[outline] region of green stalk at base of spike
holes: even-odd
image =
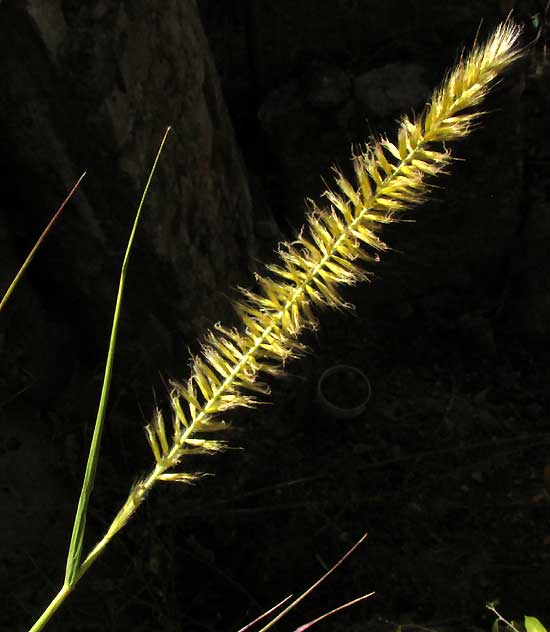
[[[107,357],[100,399],[81,492],[79,499],[67,557],[65,580],[61,589],[31,628],[29,632],[39,632],[68,596],[76,584],[89,568],[92,561],[96,559],[97,554],[90,560],[90,556],[81,564],[83,546],[86,524],[87,509],[94,484],[107,405],[112,375],[119,322],[129,260],[137,228],[146,197],[162,151],[171,128],[169,126],[165,132],[140,200],[128,242],[121,270]]]
[[[74,586],[76,576],[79,570],[85,532],[87,508],[94,484],[107,405],[110,388],[117,338],[119,321],[129,259],[142,210],[153,176],[169,132],[171,127],[168,127],[162,140],[142,195],[135,217],[122,265],[115,307],[101,394],[81,492],[78,504],[67,558],[65,584],[70,587]]]

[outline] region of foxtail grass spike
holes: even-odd
[[[150,442],[156,462],[166,470],[175,466],[190,449],[190,440],[207,423],[214,432],[213,418],[232,408],[256,406],[269,389],[261,380],[261,374],[281,374],[287,360],[303,355],[306,347],[296,339],[303,329],[317,327],[316,309],[327,306],[339,309],[350,309],[341,294],[341,287],[368,280],[370,272],[364,266],[376,263],[388,247],[378,234],[382,225],[401,220],[403,212],[425,200],[432,178],[446,169],[453,157],[445,143],[464,137],[474,126],[483,112],[471,110],[480,104],[494,80],[522,54],[517,44],[521,29],[509,20],[497,28],[486,44],[463,56],[434,94],[421,116],[402,116],[395,140],[384,136],[353,152],[354,181],[350,181],[336,168],[333,187],[325,192],[326,208],[312,202],[305,226],[293,242],[279,244],[279,262],[266,265],[264,273],[256,275],[258,290],[240,289],[241,298],[234,306],[241,320],[241,328],[229,329],[218,324],[207,336],[201,355],[193,359],[190,378],[186,385],[174,382],[171,397],[174,430],[172,446],[158,458],[162,437]],[[149,478],[144,483],[147,487],[155,481]]]
[[[225,411],[241,406],[256,406],[268,389],[261,381],[261,374],[277,375],[284,372],[286,362],[303,354],[306,348],[297,338],[303,329],[317,327],[316,309],[328,306],[340,309],[350,309],[341,294],[341,288],[367,279],[370,273],[364,266],[372,265],[388,248],[379,235],[381,225],[401,220],[402,212],[423,201],[429,192],[431,179],[446,169],[452,157],[446,143],[464,137],[474,128],[483,112],[476,110],[494,82],[522,53],[518,45],[521,29],[508,19],[497,28],[484,45],[476,45],[468,55],[464,55],[436,91],[421,116],[403,116],[394,140],[383,137],[376,139],[367,147],[355,148],[353,154],[354,179],[350,181],[337,171],[333,187],[324,194],[326,206],[311,205],[305,226],[293,242],[279,245],[279,262],[267,266],[256,278],[258,290],[241,290],[242,299],[235,306],[240,318],[240,327],[231,329],[218,324],[206,336],[201,355],[193,358],[190,376],[186,383],[172,382],[171,400],[173,421],[169,445],[164,423],[157,418],[146,430],[156,463],[148,475],[136,484],[105,534],[79,566],[72,585],[83,576],[118,531],[123,528],[158,480],[177,482],[177,477],[167,478],[188,454],[217,452],[225,448],[224,443],[196,437],[205,427],[215,432]],[[60,593],[31,631],[37,632],[69,593]],[[180,473],[182,483],[190,474]]]
[[[395,141],[383,136],[364,148],[353,148],[354,181],[350,181],[337,169],[333,188],[324,192],[327,208],[312,204],[306,224],[293,242],[279,244],[279,262],[265,266],[265,273],[256,275],[258,290],[239,289],[242,297],[235,305],[242,327],[230,329],[218,324],[206,336],[201,355],[193,358],[190,377],[187,383],[172,382],[173,435],[169,450],[164,450],[156,424],[147,426],[147,434],[157,466],[130,497],[115,520],[117,531],[124,526],[143,498],[142,489],[147,490],[167,471],[177,466],[187,454],[195,454],[197,449],[192,440],[206,425],[214,432],[213,418],[232,408],[256,406],[270,389],[261,380],[261,374],[281,375],[287,361],[302,355],[307,348],[296,338],[303,329],[317,327],[316,309],[328,306],[338,309],[350,309],[341,294],[341,287],[369,279],[369,271],[363,266],[375,263],[388,248],[378,234],[381,226],[401,219],[402,212],[424,201],[429,191],[430,179],[445,170],[453,156],[445,143],[464,137],[473,127],[483,112],[471,110],[480,104],[495,79],[522,54],[517,43],[521,29],[509,20],[499,26],[486,43],[464,56],[437,89],[420,117],[402,116]]]

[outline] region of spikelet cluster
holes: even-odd
[[[242,299],[235,305],[241,320],[241,328],[230,329],[218,324],[207,336],[200,356],[193,359],[190,377],[186,383],[172,383],[171,401],[173,412],[172,429],[169,437],[160,412],[145,430],[157,464],[150,475],[138,485],[121,512],[115,531],[125,522],[148,488],[158,480],[191,482],[197,475],[168,472],[186,455],[223,450],[223,443],[204,437],[226,428],[219,414],[238,406],[254,406],[270,389],[258,379],[261,373],[279,374],[286,361],[303,353],[304,347],[297,338],[303,328],[316,326],[315,308],[326,306],[337,308],[347,308],[339,288],[368,278],[366,265],[378,261],[378,254],[388,248],[377,234],[381,225],[399,220],[401,212],[424,200],[431,178],[443,170],[452,158],[444,143],[466,136],[482,113],[471,109],[480,104],[494,81],[521,53],[517,46],[520,29],[509,20],[500,25],[486,43],[462,58],[433,95],[421,116],[401,118],[395,142],[381,137],[353,155],[354,179],[352,183],[336,170],[335,187],[324,194],[328,204],[323,208],[313,204],[307,222],[295,241],[279,245],[280,261],[266,266],[264,274],[257,275],[257,291],[240,288]]]

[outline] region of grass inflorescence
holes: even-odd
[[[279,262],[265,266],[264,272],[256,276],[257,290],[241,289],[241,298],[235,305],[241,324],[234,328],[217,325],[206,334],[201,354],[192,359],[190,378],[185,382],[171,382],[171,422],[169,427],[158,410],[145,430],[156,463],[150,472],[134,486],[104,536],[73,572],[71,587],[65,585],[32,630],[38,631],[64,600],[74,585],[87,571],[115,534],[123,528],[153,486],[160,481],[190,483],[202,475],[179,470],[187,455],[219,452],[225,448],[225,442],[211,438],[227,427],[221,417],[225,411],[241,406],[253,407],[270,392],[268,386],[260,380],[262,374],[279,375],[284,369],[285,362],[304,353],[306,348],[297,338],[303,329],[317,326],[316,310],[326,306],[344,310],[349,307],[341,295],[340,287],[369,279],[368,266],[377,262],[380,254],[389,248],[379,235],[382,225],[401,220],[402,212],[423,201],[429,191],[431,178],[444,170],[453,157],[445,143],[464,137],[472,130],[482,113],[476,109],[496,80],[522,53],[517,44],[521,29],[509,19],[497,28],[487,41],[462,57],[433,95],[422,114],[416,117],[402,116],[395,140],[380,137],[364,148],[356,149],[353,156],[354,178],[350,181],[337,169],[333,188],[325,192],[326,205],[313,204],[304,227],[294,241],[279,245]]]
[[[306,349],[297,337],[304,328],[318,326],[314,308],[327,306],[339,309],[350,307],[342,297],[338,286],[352,285],[369,277],[365,265],[379,261],[379,254],[388,248],[378,235],[381,225],[399,221],[402,212],[423,201],[429,188],[429,179],[445,169],[452,157],[445,143],[467,136],[483,112],[471,110],[480,104],[494,81],[521,54],[516,44],[521,30],[509,20],[497,28],[488,41],[463,57],[435,92],[422,115],[415,118],[402,117],[395,142],[381,137],[353,155],[355,179],[352,183],[336,169],[335,188],[323,193],[329,204],[324,208],[314,204],[296,241],[279,245],[280,262],[265,266],[265,273],[256,275],[259,291],[240,288],[242,299],[235,304],[242,327],[230,329],[218,324],[207,334],[201,355],[193,359],[190,379],[185,383],[172,382],[171,403],[173,412],[172,431],[169,438],[160,412],[146,430],[156,461],[156,467],[145,480],[138,484],[113,524],[113,532],[122,527],[147,490],[158,480],[177,480],[178,474],[167,475],[186,455],[223,449],[223,443],[202,438],[203,434],[222,430],[225,426],[218,416],[230,408],[256,405],[259,396],[269,394],[269,388],[258,379],[260,373],[280,375],[287,360],[301,355]],[[185,474],[184,482],[194,479],[192,474]]]

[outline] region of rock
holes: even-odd
[[[354,81],[354,94],[356,98],[372,115],[382,118],[391,117],[415,109],[421,109],[424,103],[431,94],[431,86],[425,79],[426,70],[421,65],[413,64],[395,63],[376,68],[357,76]]]
[[[311,75],[308,82],[306,97],[307,102],[313,107],[319,110],[328,110],[336,108],[345,103],[348,98],[350,93],[351,81],[347,73],[335,66],[329,65],[322,65],[315,70]]]
[[[283,86],[271,91],[260,107],[258,113],[258,117],[263,130],[273,138],[285,130],[289,131],[288,128],[289,124],[294,124],[296,119],[303,111],[303,106],[299,95],[298,84],[296,81],[291,81]]]

